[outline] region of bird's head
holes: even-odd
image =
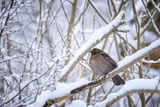
[[[91,52],[91,56],[97,55],[98,54],[102,52],[100,49],[95,48],[90,51]]]

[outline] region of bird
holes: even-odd
[[[91,53],[91,55],[89,61],[89,65],[92,71],[97,74],[101,76],[105,76],[104,77],[110,72],[116,68],[117,68],[117,63],[105,52],[97,48],[95,48],[90,51]],[[112,79],[114,84],[117,85],[121,85],[125,84],[125,81],[118,75],[114,76]]]

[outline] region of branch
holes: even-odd
[[[75,94],[76,94],[92,87],[95,87],[100,85],[108,81],[116,75],[121,72],[126,71],[124,70],[130,67],[134,64],[138,62],[147,56],[151,54],[156,51],[160,50],[160,39],[158,39],[147,47],[144,48],[138,51],[130,56],[126,57],[121,61],[118,64],[119,66],[120,67],[114,70],[110,73],[109,73],[107,78],[103,78],[97,81],[94,81],[87,84],[81,86],[75,89],[70,91],[70,94],[66,95],[62,97],[54,98],[47,101],[43,107],[48,107],[52,105],[53,104],[57,103],[66,99],[74,95]]]
[[[104,106],[109,107],[117,101],[123,97],[124,97],[130,94],[139,93],[160,93],[159,78],[159,76],[156,77],[152,79],[136,79],[128,81],[119,91],[111,94],[107,97],[107,99],[99,103],[96,103],[95,106]]]
[[[109,107],[117,101],[126,96],[130,94],[139,93],[160,93],[160,90],[155,89],[153,90],[146,90],[143,89],[139,90],[135,90],[127,91],[123,94],[119,96],[118,96],[106,105],[106,107]]]

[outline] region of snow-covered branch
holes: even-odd
[[[119,91],[115,93],[111,93],[107,98],[107,99],[99,103],[96,103],[95,106],[98,107],[105,107],[103,106],[109,107],[115,102],[122,98],[123,97],[124,97],[130,94],[139,93],[160,93],[159,78],[158,76],[153,79],[137,79],[131,80],[127,82],[126,83]]]
[[[158,12],[160,13],[160,9],[158,4],[157,6],[156,3],[152,0],[151,1],[151,2]]]
[[[144,0],[142,0],[142,2],[144,6],[146,9],[148,15],[153,25],[153,26],[160,37],[160,32],[154,21],[150,12],[147,8],[146,3],[145,4]]]
[[[125,15],[125,12],[123,11],[121,12],[120,12],[118,16],[112,21],[109,24],[104,27],[102,27],[96,30],[95,31],[90,38],[78,51],[75,55],[73,59],[62,69],[60,78],[63,77],[63,76],[68,74],[76,65],[86,53],[90,51],[92,47],[93,47],[99,43],[106,37],[110,35],[112,33],[121,25],[125,23],[123,19],[124,19]]]
[[[146,61],[148,60],[142,59],[142,61],[149,64],[150,63],[159,63],[160,61],[160,59],[156,61],[152,60]]]

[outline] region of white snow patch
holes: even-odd
[[[56,98],[66,96],[64,95],[70,94],[71,90],[72,90],[85,84],[89,83],[89,81],[83,78],[77,81],[78,82],[68,84],[66,83],[57,83],[56,90],[52,92],[48,90],[47,91],[43,91],[37,98],[36,102],[29,107],[40,107],[45,104],[45,103],[47,100]]]
[[[71,90],[72,90],[85,84],[89,83],[89,81],[83,78],[78,81],[74,83],[66,84],[68,83],[58,83],[56,87],[56,91],[54,91],[53,95],[52,93],[53,97],[54,98],[61,97],[65,95],[70,94]]]

